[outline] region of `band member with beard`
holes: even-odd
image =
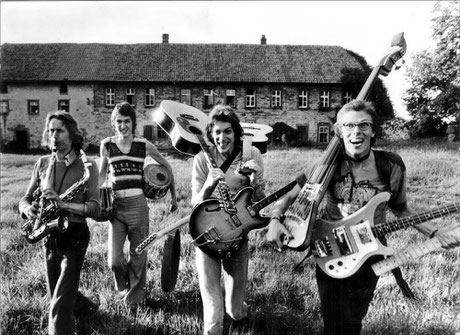
[[[197,154],[194,159],[192,173],[192,206],[211,197],[218,198],[214,191],[220,179],[224,180],[229,187],[231,195],[235,195],[241,187],[252,186],[255,190],[255,198],[260,199],[264,197],[265,182],[263,178],[263,163],[260,151],[252,146],[251,160],[243,163],[241,150],[243,130],[237,115],[231,107],[218,105],[209,114],[210,121],[206,129],[208,140],[215,145],[210,148],[212,157],[218,166],[221,167],[227,159],[231,160],[229,167],[225,173],[219,168],[212,168],[207,162],[204,152]],[[222,334],[225,311],[235,321],[247,318],[246,290],[249,254],[247,241],[232,257],[224,259],[214,258],[206,254],[200,249],[196,247],[196,263],[203,306],[204,334]],[[220,281],[223,267],[225,290],[225,304],[223,297]],[[239,167],[250,169],[250,175],[241,175],[236,172]]]
[[[105,138],[101,143],[100,147],[101,163],[99,173],[99,182],[100,186],[105,182],[107,174],[107,163],[110,167],[112,188],[115,193],[115,216],[110,222],[108,248],[108,263],[113,272],[116,290],[120,299],[130,307],[135,307],[144,302],[146,294],[147,253],[139,255],[135,252],[136,247],[149,236],[149,208],[143,190],[143,170],[145,158],[149,156],[169,170],[172,178],[170,186],[171,196],[170,212],[175,211],[177,207],[176,193],[173,173],[170,165],[153,144],[144,138],[135,136],[136,126],[136,113],[133,107],[127,102],[123,102],[116,105],[111,114],[111,123],[117,135]],[[124,253],[124,245],[127,238],[129,245],[129,256],[126,260]]]
[[[46,205],[51,201],[67,215],[69,223],[66,231],[53,230],[44,240],[44,246],[46,265],[47,290],[50,296],[49,323],[49,334],[58,335],[74,334],[74,312],[89,312],[97,310],[98,306],[78,292],[80,273],[90,238],[90,234],[85,218],[90,217],[95,218],[100,214],[99,191],[97,187],[98,178],[97,163],[92,159],[88,157],[90,174],[86,189],[82,188],[69,202],[64,202],[59,196],[82,178],[85,168],[80,153],[83,142],[83,136],[78,128],[77,123],[69,113],[62,111],[48,113],[42,139],[43,145],[55,150],[55,159],[50,156],[43,156],[36,162],[30,183],[25,196],[20,200],[19,209],[23,218],[33,219],[37,217],[39,205],[33,198],[34,191],[40,187]]]
[[[378,123],[376,111],[371,103],[359,100],[355,100],[342,107],[337,116],[335,127],[336,134],[343,140],[344,153],[338,157],[339,163],[323,201],[323,219],[334,221],[347,217],[362,207],[377,193],[391,190],[391,197],[387,206],[396,216],[401,217],[413,214],[408,207],[406,196],[406,168],[400,156],[394,153],[371,149],[375,141],[376,131]],[[317,266],[316,275],[324,324],[324,334],[359,334],[362,327],[362,321],[366,314],[379,278],[374,273],[370,265],[377,260],[370,259],[353,275],[344,279],[331,278]],[[281,222],[281,218],[307,181],[307,174],[301,174],[297,179],[298,184],[282,199],[275,203],[272,209],[269,229],[266,236],[268,241],[273,243],[280,252],[283,248],[283,240],[292,238],[291,234]],[[414,227],[427,236],[437,236],[446,249],[460,244],[455,236],[448,233],[452,227],[436,229],[426,222]],[[383,161],[376,158],[386,156],[385,161],[390,167],[390,177],[389,186],[384,180],[381,165]],[[377,223],[384,222],[386,206],[378,206],[373,220]]]

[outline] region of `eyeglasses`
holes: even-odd
[[[362,122],[362,123],[355,124],[357,123],[343,123],[342,126],[344,128],[348,131],[352,131],[356,126],[360,129],[358,130],[365,131],[367,130],[374,124],[370,122]]]

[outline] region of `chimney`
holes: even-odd
[[[169,34],[163,34],[162,36],[163,44],[168,44],[169,42]]]
[[[261,45],[266,45],[266,40],[267,42],[265,35],[262,35],[262,37],[260,41],[261,41]]]

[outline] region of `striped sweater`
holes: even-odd
[[[143,170],[146,153],[146,139],[135,137],[133,140],[131,147],[130,152],[126,154],[122,152],[114,142],[107,142],[106,146],[108,154],[108,162],[110,166],[110,175],[112,182],[112,186],[113,190],[119,190],[135,188],[143,188]]]

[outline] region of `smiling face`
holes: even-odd
[[[373,122],[372,117],[367,113],[363,111],[348,111],[341,113],[337,122],[340,128],[339,136],[343,139],[346,154],[355,159],[358,159],[365,156],[370,151],[371,145],[371,140],[376,134],[371,125],[366,129],[364,130],[360,128],[365,128],[365,123],[372,124]],[[361,127],[357,126],[361,124]]]
[[[225,156],[229,156],[233,151],[235,144],[235,133],[230,122],[216,121],[213,126],[211,134],[215,144],[218,151]]]
[[[130,116],[124,116],[122,115],[118,112],[116,116],[113,121],[115,129],[118,135],[122,137],[123,138],[128,138],[132,136],[133,134],[133,125],[132,120]]]

